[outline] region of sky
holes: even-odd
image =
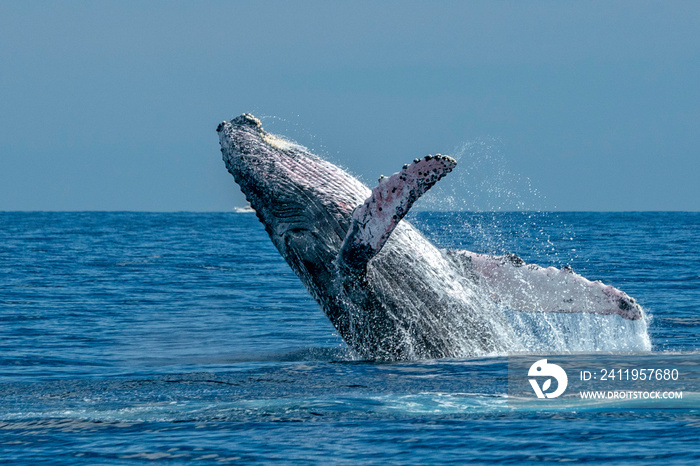
[[[477,172],[484,180],[505,173],[538,195],[527,208],[572,211],[700,211],[700,2],[590,1],[292,1],[30,1],[0,1],[0,210],[38,210],[229,211],[246,202],[221,161],[216,125],[247,111],[261,118],[267,131],[284,135],[345,168],[371,186],[380,174],[392,174],[407,162],[430,153],[462,154],[457,170],[467,172],[484,157],[497,161]],[[474,196],[474,186],[460,185],[458,176],[451,182],[455,196]],[[497,205],[491,199],[475,209]]]

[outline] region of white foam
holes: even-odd
[[[505,311],[506,316],[516,336],[512,351],[573,352],[614,351],[650,351],[652,347],[650,338],[647,331],[648,323],[646,316],[634,321],[625,319],[617,315],[603,315],[584,313],[548,313]]]

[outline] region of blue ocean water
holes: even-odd
[[[577,462],[697,464],[699,460],[700,418],[698,410],[527,411],[510,409],[507,398],[507,361],[505,357],[384,363],[356,360],[273,246],[254,215],[235,213],[87,213],[0,213],[0,460],[24,464],[137,464],[157,460],[173,464],[245,462],[394,463],[398,464],[569,461]],[[614,285],[637,299],[651,316],[649,331],[655,352],[683,352],[700,358],[700,271],[700,213],[427,213],[412,214],[411,221],[440,246],[492,253],[512,252],[541,265],[571,265],[577,273]]]

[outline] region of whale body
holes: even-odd
[[[465,251],[447,251],[439,249],[403,218],[418,198],[455,167],[456,161],[448,156],[438,155],[415,159],[390,177],[382,177],[372,190],[339,167],[324,160],[300,146],[265,131],[258,119],[247,113],[217,126],[225,166],[233,176],[277,249],[320,306],[342,338],[361,358],[391,360],[478,356],[509,351],[518,340],[517,329],[509,321],[503,308],[526,313],[608,315],[621,322],[642,320],[643,311],[636,301],[620,290],[580,276],[567,267],[559,269],[528,264],[515,255],[491,256]]]

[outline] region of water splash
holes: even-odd
[[[441,247],[454,247],[451,240],[468,239],[469,243],[462,242],[458,246],[472,251],[495,255],[512,252],[514,231],[511,218],[504,217],[498,213],[518,213],[517,233],[533,236],[537,260],[545,253],[550,256],[548,262],[568,266],[568,261],[559,257],[559,251],[554,248],[553,240],[546,232],[547,226],[555,220],[549,218],[548,211],[554,209],[529,178],[514,171],[504,152],[503,144],[498,138],[478,138],[455,149],[453,156],[458,162],[457,169],[416,202],[413,211],[477,213],[476,215],[458,217],[441,231],[437,241]],[[573,241],[573,229],[562,223],[557,230]],[[519,255],[523,255],[525,251],[519,251]]]
[[[543,195],[534,187],[530,179],[513,171],[510,167],[504,154],[503,143],[497,138],[480,138],[457,147],[452,154],[448,154],[458,161],[457,169],[449,176],[450,182],[442,182],[416,204],[417,210],[488,212],[525,211],[539,211],[551,209]]]
[[[518,339],[512,351],[555,352],[627,351],[651,351],[651,341],[647,331],[648,323],[646,318],[634,321],[624,319],[617,315],[602,315],[583,313],[528,313],[507,310],[505,313]]]
[[[503,144],[497,138],[481,138],[463,145],[453,153],[459,164],[453,174],[416,203],[415,210],[424,212],[414,214],[411,218],[432,240],[445,249],[455,248],[466,249],[490,255],[516,253],[528,262],[536,262],[559,267],[567,266],[578,260],[573,227],[543,209],[551,208],[544,197],[528,178],[516,173],[511,169],[503,151]],[[493,315],[504,315],[510,327],[499,336],[506,351],[650,351],[651,343],[647,330],[649,322],[647,317],[634,321],[624,319],[617,315],[603,315],[587,313],[535,312],[513,312],[512,300],[507,296],[501,296],[497,305],[489,296],[491,292],[487,287],[473,286],[483,312]],[[540,296],[534,295],[535,305],[538,298],[542,302],[534,308],[549,309],[553,291],[557,295],[566,295],[572,292],[563,282],[558,288]]]

